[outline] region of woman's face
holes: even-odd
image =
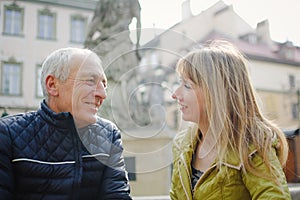
[[[190,79],[186,78],[181,78],[181,81],[179,86],[175,91],[172,96],[173,99],[177,100],[179,106],[182,113],[182,119],[186,121],[190,121],[199,124],[200,126],[207,121],[206,118],[205,105],[205,101],[202,87],[193,83]]]

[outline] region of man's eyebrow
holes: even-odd
[[[101,75],[90,72],[81,72],[83,73],[79,73],[78,76],[87,77],[97,77]]]

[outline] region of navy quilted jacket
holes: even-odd
[[[0,199],[6,200],[15,199],[53,199],[57,200],[74,199],[131,199],[127,175],[124,168],[124,160],[122,156],[123,150],[119,130],[110,122],[106,120],[100,119],[96,123],[82,129],[76,130],[72,116],[68,113],[62,113],[56,114],[50,110],[43,101],[40,108],[37,112],[30,112],[0,119]]]

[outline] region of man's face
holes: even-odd
[[[72,67],[68,79],[64,82],[59,82],[59,100],[57,101],[60,105],[60,111],[69,112],[73,115],[75,122],[76,126],[80,128],[96,122],[96,118],[98,110],[106,97],[106,86],[107,82],[106,77],[99,61],[97,57],[95,56],[74,55],[70,64]]]

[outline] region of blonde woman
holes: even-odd
[[[178,102],[182,115],[183,120],[193,122],[195,126],[177,134],[175,138],[173,148],[174,162],[171,189],[170,193],[171,199],[183,200],[187,199],[204,200],[217,199],[230,200],[267,199],[286,200],[291,198],[288,188],[283,168],[287,158],[288,148],[285,136],[282,131],[264,117],[258,105],[255,94],[247,69],[247,61],[240,51],[227,41],[213,41],[204,47],[189,54],[177,62],[177,71],[181,79],[181,83],[172,96]]]

